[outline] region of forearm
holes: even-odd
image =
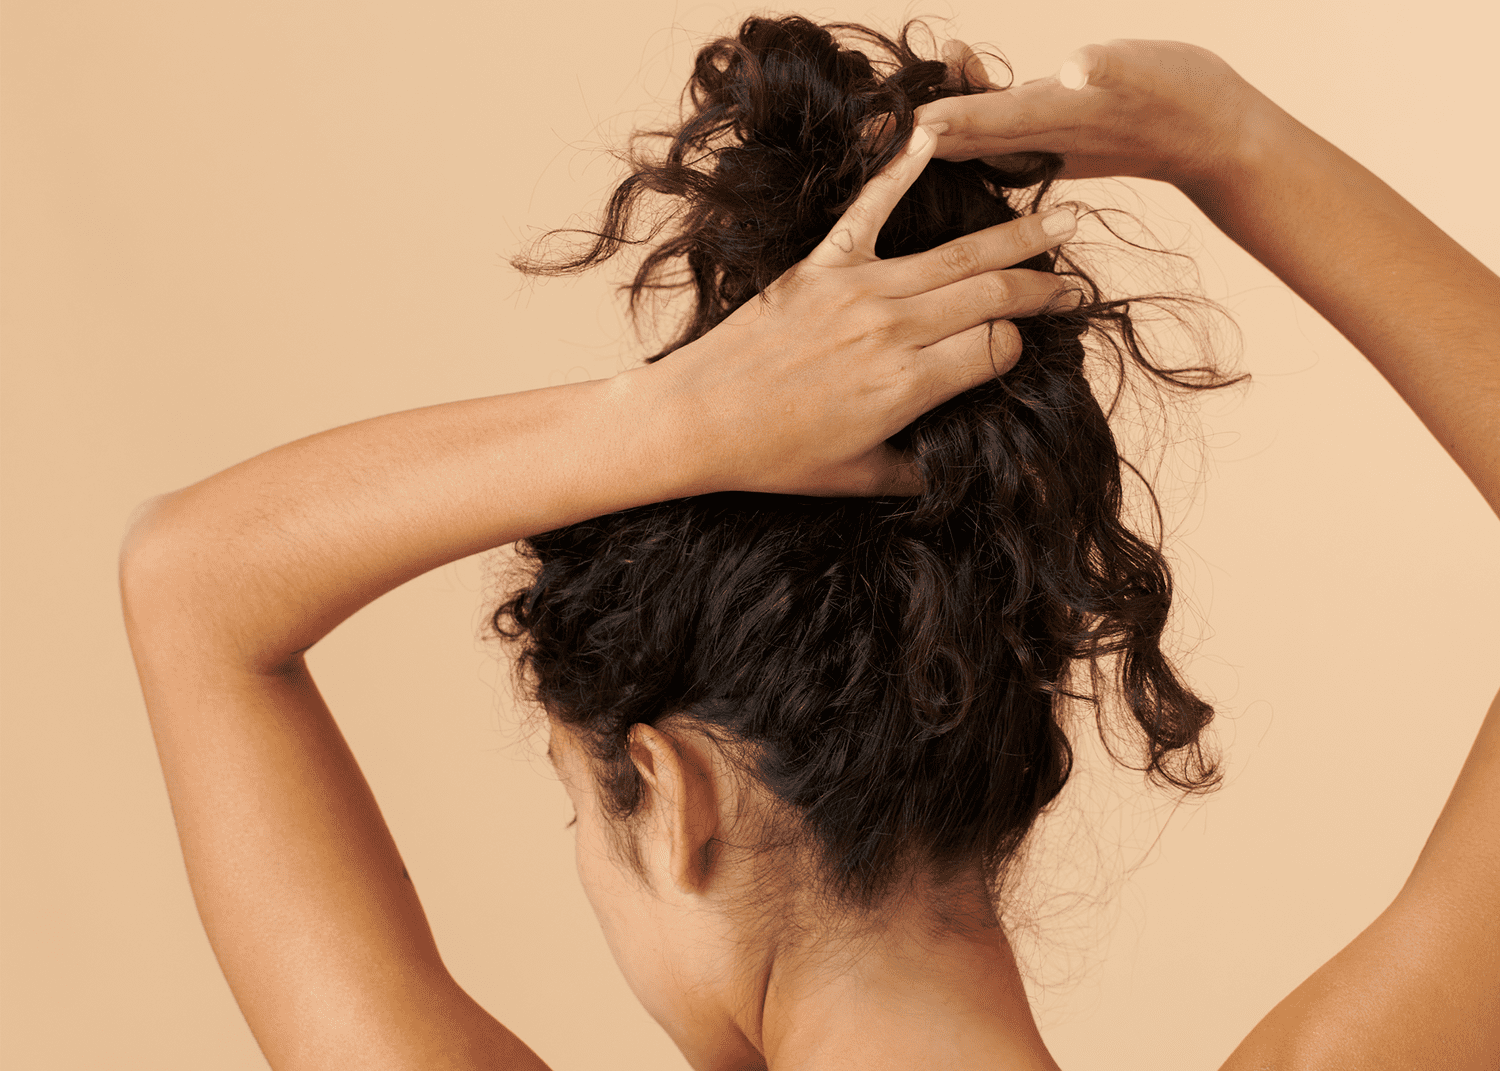
[[[126,539],[124,574],[127,603],[134,604],[138,644],[163,627],[176,633],[172,645],[212,649],[260,672],[279,668],[363,605],[415,576],[451,561],[592,516],[704,490],[684,426],[654,404],[641,377],[633,373],[614,379],[460,402],[379,417],[289,443],[159,500]]]
[[[1213,180],[1179,184],[1220,228],[1286,282],[1371,360],[1500,514],[1500,279],[1372,173],[1262,97],[1247,130],[1247,151],[1236,168]],[[1278,1006],[1243,1043],[1225,1068],[1330,1066],[1492,1068],[1500,1037],[1491,1014],[1500,984],[1500,837],[1500,700],[1496,698],[1440,819],[1402,892],[1375,923]],[[1413,710],[1413,720],[1446,712]]]
[[[406,580],[445,562],[592,515],[697,490],[683,428],[636,390],[641,376],[464,402],[380,417],[283,446],[158,501],[133,528],[121,561],[126,622],[194,894],[223,971],[267,1056],[276,1068],[326,1067],[352,1053],[378,1054],[383,1066],[530,1067],[541,1063],[447,977],[413,886],[372,794],[299,654],[359,607]]]
[[[1211,178],[1178,184],[1223,231],[1275,273],[1347,337],[1387,379],[1470,478],[1495,511],[1500,514],[1500,279],[1376,176],[1254,90],[1239,157],[1232,166]]]
[[[1500,279],[1364,167],[1260,96],[1241,168],[1222,180],[1184,188],[1216,223],[1292,287],[1332,323],[1375,365],[1449,452],[1493,507],[1500,514]],[[1494,832],[1500,819],[1500,705],[1492,707],[1446,809],[1408,885],[1408,899],[1442,885],[1449,894],[1461,883],[1477,906],[1483,890],[1493,892],[1500,851]],[[1495,919],[1494,905],[1487,902],[1474,918]],[[1493,945],[1497,937],[1491,926],[1483,938]]]

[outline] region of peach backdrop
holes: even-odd
[[[606,374],[639,354],[601,279],[530,286],[502,262],[532,233],[595,206],[613,171],[602,149],[677,93],[696,43],[748,11],[724,3],[262,2],[251,4],[9,0],[5,17],[4,1016],[0,1061],[12,1069],[240,1070],[265,1066],[218,972],[194,912],[119,619],[114,552],[133,505],[289,439],[380,412]],[[1177,809],[1087,771],[1049,831],[1035,886],[1041,933],[1026,940],[1046,1037],[1065,1068],[1216,1067],[1254,1021],[1384,908],[1417,855],[1500,676],[1493,608],[1500,596],[1495,517],[1394,394],[1328,326],[1168,189],[1114,182],[1083,194],[1139,210],[1158,234],[1199,257],[1204,288],[1234,311],[1254,386],[1210,405],[1175,466],[1174,546],[1185,596],[1181,639],[1191,675],[1221,703],[1229,784],[1208,803]],[[620,980],[574,878],[564,796],[522,737],[495,654],[477,640],[485,596],[483,563],[468,560],[427,575],[356,615],[311,656],[316,673],[383,804],[455,976],[558,1069],[684,1067]],[[906,14],[950,15],[951,34],[995,43],[1025,79],[1049,73],[1078,44],[1124,36],[1186,39],[1216,50],[1276,100],[1383,176],[1488,264],[1500,265],[1495,168],[1492,4],[1278,0],[1252,5],[1179,0],[921,8],[856,0],[805,13],[893,26]]]

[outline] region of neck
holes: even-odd
[[[934,936],[922,926],[897,923],[836,960],[780,957],[770,965],[758,1024],[758,1032],[747,1034],[764,1055],[768,1071],[882,1071],[920,1067],[934,1071],[992,1069],[1010,1071],[1058,1071],[1037,1030],[1010,945],[997,925],[974,928],[962,934]]]

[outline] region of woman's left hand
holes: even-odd
[[[995,92],[947,97],[918,108],[918,121],[948,124],[935,155],[948,160],[982,159],[1003,169],[1022,167],[1041,153],[1063,156],[1062,178],[1143,177],[1192,188],[1233,171],[1247,131],[1273,106],[1216,54],[1195,45],[1172,41],[1118,40],[1083,47],[1070,54],[1055,75],[1008,87],[996,86],[971,48],[959,40],[946,43],[943,54],[955,74]]]
[[[921,254],[883,260],[874,255],[876,237],[895,205],[931,159],[941,128],[917,127],[905,151],[874,177],[816,250],[707,334],[661,362],[616,377],[660,391],[654,411],[663,419],[691,421],[703,490],[738,490],[836,496],[910,494],[920,489],[911,463],[885,441],[938,403],[1010,369],[1020,354],[1020,338],[1010,319],[1077,304],[1066,281],[1053,274],[1008,267],[1060,243],[1076,228],[1070,209],[1023,218],[968,235]]]

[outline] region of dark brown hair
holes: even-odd
[[[625,751],[630,726],[677,715],[741,746],[754,776],[797,817],[816,853],[819,886],[841,906],[868,909],[918,869],[942,882],[999,874],[1070,774],[1073,753],[1059,720],[1063,701],[1093,702],[1101,734],[1116,735],[1103,700],[1115,694],[1151,778],[1187,792],[1211,787],[1218,773],[1198,742],[1213,710],[1181,681],[1160,648],[1173,590],[1161,551],[1122,520],[1122,457],[1084,370],[1087,353],[1163,386],[1199,391],[1233,382],[1209,366],[1170,370],[1151,361],[1132,327],[1129,301],[1111,300],[1063,253],[1054,251],[1023,265],[1074,276],[1087,299],[1081,309],[1017,321],[1024,348],[1014,369],[929,411],[897,437],[914,452],[926,489],[914,498],[829,499],[727,492],[642,506],[535,536],[519,545],[529,576],[492,614],[494,631],[517,646],[522,677],[544,708],[587,743],[607,808],[618,819],[635,813],[643,787]],[[516,261],[534,275],[583,271],[633,244],[645,254],[626,290],[634,314],[655,294],[689,293],[679,331],[654,361],[701,336],[810,252],[866,182],[905,145],[916,107],[946,96],[983,91],[913,49],[910,23],[895,40],[860,26],[754,17],[698,52],[680,125],[644,135],[587,246],[560,258]],[[1009,173],[983,162],[932,161],[882,230],[880,256],[911,254],[1037,209],[1062,161],[1040,154]]]

